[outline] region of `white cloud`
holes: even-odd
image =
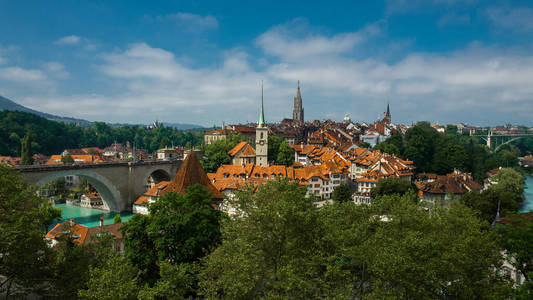
[[[0,68],[0,79],[11,81],[37,81],[47,79],[41,70],[24,69],[19,67],[6,67],[4,68]]]
[[[315,35],[307,33],[308,27],[305,21],[297,19],[286,24],[277,26],[264,33],[257,38],[256,43],[266,54],[280,57],[284,59],[307,59],[314,56],[334,56],[350,52],[359,44],[363,43],[368,38],[378,35],[381,31],[382,22],[378,22],[367,26],[357,32],[336,34],[330,37],[322,35]]]
[[[70,36],[65,36],[55,41],[56,44],[63,45],[70,45],[79,44],[82,40],[82,38],[78,36],[74,35],[68,35]]]
[[[526,7],[493,7],[485,10],[485,12],[490,21],[497,27],[500,28],[509,29],[521,32],[528,32],[533,30],[533,9]]]
[[[53,61],[44,63],[44,67],[48,72],[50,74],[55,77],[60,78],[66,78],[70,76],[69,72],[67,71],[66,70],[64,65],[58,62]]]
[[[175,22],[178,26],[186,31],[193,32],[199,32],[207,30],[218,29],[219,24],[216,18],[210,15],[204,16],[196,14],[189,13],[183,12],[178,12],[178,13],[161,16],[157,16],[156,19],[159,21],[168,21]]]
[[[169,122],[185,122],[210,125],[214,123],[255,121],[260,94],[260,81],[265,80],[265,103],[267,119],[275,121],[291,115],[293,97],[297,80],[302,80],[302,91],[307,118],[342,117],[347,113],[370,121],[382,112],[387,101],[391,102],[393,121],[407,122],[421,120],[491,124],[513,121],[533,125],[533,54],[525,51],[493,48],[478,44],[450,53],[413,53],[392,61],[370,54],[364,57],[356,55],[382,31],[382,24],[372,24],[358,31],[332,35],[304,32],[297,34],[281,26],[277,26],[259,36],[254,42],[268,57],[255,56],[244,48],[228,49],[217,64],[204,67],[190,67],[190,63],[165,49],[154,47],[146,43],[139,43],[99,56],[102,60],[97,69],[103,76],[96,75],[109,85],[109,93],[64,95],[55,93],[27,96],[25,100],[44,111],[96,120],[119,122],[146,122],[157,119]],[[44,76],[65,69],[60,63],[48,63],[45,71],[34,70],[34,76]]]

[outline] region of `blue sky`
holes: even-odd
[[[386,103],[390,102],[393,122],[406,123],[427,120],[441,124],[461,122],[483,125],[509,123],[533,125],[533,5],[528,1],[436,0],[338,1],[269,1],[265,3],[242,1],[0,1],[0,94],[28,107],[49,113],[110,122],[148,123],[157,119],[164,122],[193,123],[208,126],[257,120],[261,81],[264,80],[266,117],[269,122],[292,116],[292,103],[298,79],[301,83],[306,119],[342,119],[345,114],[358,121],[372,121],[382,116]]]

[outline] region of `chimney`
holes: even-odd
[[[103,229],[104,218],[102,217],[100,217],[99,222],[100,229]]]
[[[70,226],[74,226],[75,225],[74,220],[74,218],[70,218]]]

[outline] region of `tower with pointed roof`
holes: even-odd
[[[298,81],[298,83],[296,95],[294,98],[293,118],[294,121],[302,123],[304,122],[304,112],[302,100],[300,90],[300,81]]]
[[[258,124],[256,130],[255,153],[256,151],[256,164],[262,166],[268,166],[268,127],[267,129],[264,116],[263,97],[263,84],[261,84],[261,103],[259,119]]]
[[[390,124],[391,122],[391,117],[389,103],[387,103],[387,108],[384,119],[383,120],[384,123]]]

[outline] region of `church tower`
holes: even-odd
[[[261,86],[262,93],[261,96],[261,103],[259,119],[258,124],[256,130],[256,141],[255,145],[256,149],[256,164],[262,166],[268,166],[268,129],[266,125],[264,117],[263,96],[263,83]]]
[[[304,122],[304,112],[301,95],[300,90],[300,83],[298,80],[297,92],[295,97],[294,98],[293,118],[294,121],[302,123]]]
[[[390,124],[391,122],[391,117],[389,103],[387,103],[387,108],[384,119],[383,120],[384,123]]]

